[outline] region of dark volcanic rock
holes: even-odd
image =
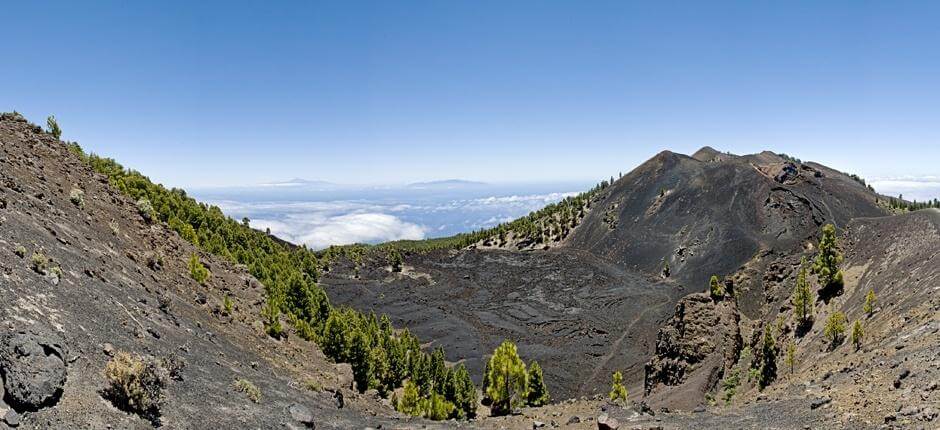
[[[690,381],[691,385],[682,388],[683,392],[689,392],[688,399],[678,395],[666,405],[682,409],[690,409],[696,406],[706,393],[716,385],[726,370],[733,366],[742,347],[742,340],[738,324],[740,317],[732,300],[713,300],[707,293],[696,293],[679,300],[673,319],[660,330],[657,340],[655,354],[646,366],[645,391],[650,395],[660,386],[678,386]],[[658,397],[654,396],[650,399],[655,403]]]
[[[0,373],[3,377],[6,401],[17,410],[34,410],[55,404],[60,396],[67,374],[63,351],[59,341],[52,335],[29,331],[19,331],[5,335],[0,341]]]

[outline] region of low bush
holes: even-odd
[[[240,378],[235,380],[234,386],[235,390],[239,392],[244,393],[248,399],[255,403],[260,403],[261,397],[261,393],[260,389],[251,382],[245,379]]]
[[[120,409],[136,414],[155,423],[159,421],[160,407],[164,399],[164,393],[167,378],[166,371],[152,359],[147,359],[124,352],[119,352],[106,364],[105,375],[108,385],[104,392],[104,396]]]

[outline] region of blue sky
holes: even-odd
[[[169,185],[185,187],[258,183],[299,177],[346,183],[400,183],[456,177],[487,181],[590,181],[628,170],[663,149],[689,153],[704,145],[741,154],[772,149],[870,177],[940,175],[940,2],[890,2],[641,2],[469,1],[389,2],[27,2],[4,4],[4,45],[0,110],[17,109],[37,123],[53,112],[59,118],[66,139],[77,140],[87,149],[113,157]]]

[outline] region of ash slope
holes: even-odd
[[[20,428],[150,428],[150,422],[116,409],[99,394],[105,386],[104,369],[111,348],[159,358],[176,357],[184,364],[180,380],[170,382],[160,421],[166,428],[267,428],[297,425],[287,408],[297,403],[313,411],[319,428],[351,428],[395,422],[399,416],[378,402],[349,390],[350,373],[328,362],[313,344],[295,340],[285,344],[265,337],[255,326],[263,299],[263,287],[246,271],[212,255],[202,254],[164,225],[147,224],[138,213],[135,204],[109,186],[107,178],[93,172],[58,141],[18,116],[4,114],[0,120],[0,304],[0,336],[22,331],[36,332],[42,342],[61,345],[61,352],[50,356],[67,371],[64,386],[37,412],[17,407]],[[196,252],[213,273],[206,287],[188,277],[187,259]],[[58,281],[31,269],[30,255],[40,251],[62,272]],[[236,378],[248,379],[261,390],[262,400],[257,404],[232,388]],[[222,300],[227,293],[236,304],[233,318],[219,318],[212,313]],[[14,405],[9,391],[0,402],[0,429],[8,424],[2,419]],[[301,388],[307,378],[321,382],[325,391],[313,392]],[[165,264],[154,270],[146,261],[156,253],[162,254]],[[83,190],[83,206],[70,201],[72,189]],[[336,393],[345,397],[345,408],[337,408]],[[12,379],[12,369],[0,369],[6,381]]]
[[[720,153],[707,147],[690,156],[664,151],[615,182],[566,241],[564,246],[588,251],[620,265],[648,273],[659,273],[666,261],[669,265],[674,279],[683,284],[704,287],[712,274],[724,275],[735,272],[761,251],[791,252],[814,240],[822,224],[831,223],[842,229],[853,218],[882,216],[888,214],[878,203],[877,194],[844,174],[815,163],[798,164],[771,152],[741,156]],[[745,305],[745,312],[755,317],[757,308]],[[759,284],[741,286],[758,290]]]

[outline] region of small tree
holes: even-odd
[[[395,272],[401,272],[402,270],[403,259],[401,253],[397,249],[391,248],[388,252],[388,261],[392,271]]]
[[[543,378],[543,372],[539,364],[534,360],[529,366],[527,377],[528,377],[528,390],[526,403],[527,405],[537,407],[542,406],[548,403],[550,398],[547,386],[545,384]]]
[[[57,139],[57,140],[61,138],[61,134],[62,132],[60,128],[54,115],[50,115],[47,119],[47,132]]]
[[[487,395],[492,401],[492,415],[496,416],[509,414],[516,408],[522,405],[527,389],[527,374],[525,364],[518,355],[516,345],[507,339],[495,350],[489,364]]]
[[[835,227],[831,224],[826,224],[822,229],[822,236],[818,245],[819,251],[813,266],[813,271],[818,275],[820,283],[823,289],[828,290],[836,290],[841,288],[843,284],[843,274],[838,266],[842,261],[843,257],[838,251],[836,241],[836,234]]]
[[[712,275],[710,279],[709,289],[711,297],[714,299],[717,299],[724,295],[723,287],[721,284],[717,275]]]
[[[860,349],[863,339],[864,335],[862,326],[860,321],[856,320],[853,326],[851,337],[851,341],[856,351]]]
[[[401,397],[394,400],[393,405],[397,411],[414,416],[420,416],[422,412],[419,406],[420,398],[416,384],[410,380],[406,380],[404,384]]]
[[[870,289],[865,297],[865,302],[863,307],[863,311],[870,317],[874,314],[874,307],[876,300],[876,296],[874,290]]]
[[[763,389],[775,380],[777,371],[776,362],[776,354],[777,354],[775,342],[770,326],[765,326],[765,328],[762,342],[759,384],[760,389]]]
[[[609,399],[614,402],[625,404],[628,400],[628,390],[623,384],[623,377],[621,371],[615,371],[612,376],[612,383],[611,390],[609,394]]]
[[[806,260],[804,256],[801,261],[799,270],[791,301],[794,307],[794,314],[798,328],[804,328],[811,324],[813,317],[815,298],[811,287],[807,279]]]
[[[785,363],[788,368],[789,368],[790,374],[794,373],[795,361],[795,356],[796,350],[794,342],[792,340],[788,343],[786,352]]]
[[[830,349],[834,349],[836,347],[843,341],[845,330],[845,325],[846,319],[845,314],[840,311],[836,311],[831,313],[827,320],[824,330],[824,336],[830,341]]]
[[[211,275],[210,271],[201,263],[197,255],[194,252],[189,260],[188,266],[192,279],[203,285],[205,285]]]

